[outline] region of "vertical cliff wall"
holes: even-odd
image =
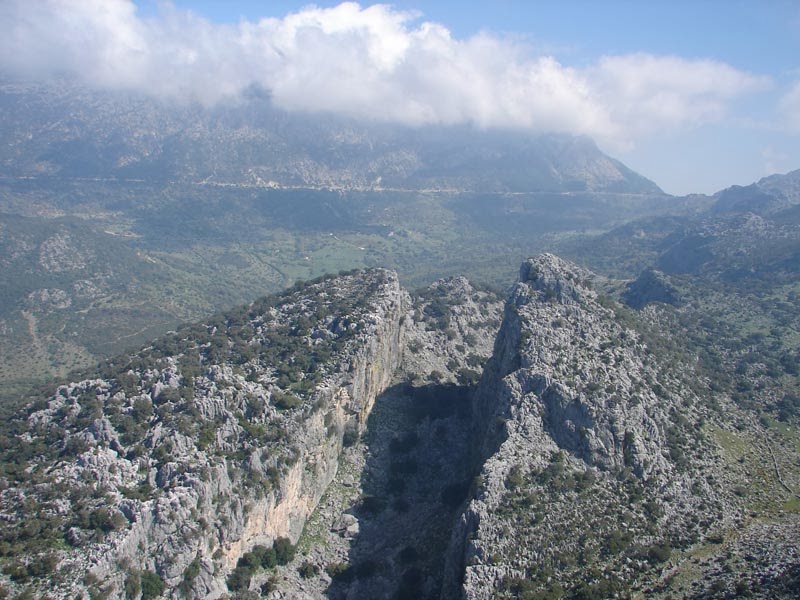
[[[344,439],[362,430],[377,395],[386,388],[402,357],[403,323],[410,302],[393,273],[377,270],[324,279],[159,340],[148,351],[107,366],[107,376],[67,384],[26,418],[33,436],[59,431],[54,464],[39,489],[42,507],[57,506],[70,550],[61,554],[59,570],[91,574],[86,580],[52,577],[49,582],[62,595],[78,595],[87,587],[119,598],[137,586],[143,572],[156,573],[169,593],[179,597],[216,598],[227,592],[226,578],[242,556],[257,544],[268,546],[283,536],[295,544],[307,519],[335,474]],[[6,510],[19,506],[24,498],[5,489],[2,500]],[[61,487],[72,490],[57,502],[44,499],[45,485],[48,497]]]

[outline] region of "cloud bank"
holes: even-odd
[[[639,54],[601,57],[595,64],[578,68],[566,66],[551,56],[536,55],[525,45],[487,33],[456,40],[443,25],[420,21],[418,15],[382,5],[363,7],[350,1],[328,9],[309,7],[286,16],[223,26],[165,4],[156,17],[142,18],[130,0],[4,0],[0,6],[0,71],[28,78],[66,76],[102,88],[142,91],[164,99],[212,104],[233,97],[254,84],[269,90],[276,105],[289,110],[326,111],[414,125],[471,123],[483,127],[510,127],[588,135],[617,148],[624,148],[646,134],[720,120],[734,98],[770,87],[770,80],[718,62]]]

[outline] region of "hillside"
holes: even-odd
[[[47,85],[3,81],[0,85],[0,134],[7,142],[0,151],[0,329],[0,389],[7,397],[29,386],[141,344],[176,325],[328,273],[355,268],[382,267],[396,270],[407,287],[424,286],[442,277],[463,274],[503,290],[523,257],[545,250],[555,239],[608,229],[642,215],[684,212],[685,206],[659,191],[657,186],[601,152],[589,138],[452,127],[411,128],[277,110],[263,94],[252,93],[238,103],[209,108],[163,104],[149,98],[90,91],[65,82]],[[80,260],[53,264],[54,253],[77,255]]]
[[[290,113],[273,107],[268,95],[254,92],[233,103],[210,108],[170,105],[146,97],[90,91],[71,84],[30,84],[7,81],[0,84],[0,106],[3,110],[0,132],[9,141],[0,155],[5,176],[70,179],[136,180],[222,186],[289,188],[434,190],[464,192],[578,192],[583,191],[646,194],[662,194],[661,190],[653,183],[603,154],[590,139],[556,135],[536,136],[463,127],[408,128],[331,116]]]
[[[769,437],[772,425],[708,379],[690,353],[654,323],[652,307],[639,315],[598,292],[606,280],[548,254],[526,261],[503,310],[495,295],[474,288],[462,278],[437,282],[418,296],[408,296],[391,271],[367,270],[327,277],[191,325],[35,398],[5,426],[3,437],[3,588],[31,594],[138,596],[219,597],[229,590],[236,597],[372,598],[377,597],[600,597],[636,591],[666,597],[678,591],[699,597],[745,589],[760,597],[790,597],[797,590],[796,491],[799,483],[795,425],[786,424],[778,437]]]

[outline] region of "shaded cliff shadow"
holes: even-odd
[[[348,511],[358,519],[359,531],[351,542],[347,565],[342,565],[326,592],[328,598],[353,600],[383,598],[401,600],[439,598],[447,552],[455,520],[469,492],[473,476],[470,458],[471,435],[470,400],[474,388],[448,384],[423,386],[397,385],[389,389],[376,400],[363,441],[366,447],[367,459],[361,478],[362,496]]]

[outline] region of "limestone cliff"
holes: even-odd
[[[335,474],[343,444],[361,431],[377,395],[388,385],[402,357],[403,321],[410,300],[393,273],[375,270],[326,279],[219,317],[204,325],[181,330],[139,354],[107,365],[105,375],[60,386],[54,395],[28,409],[26,441],[40,444],[41,454],[13,486],[6,482],[2,495],[6,540],[25,525],[25,506],[35,498],[57,536],[60,531],[71,549],[58,555],[48,554],[55,567],[44,586],[60,596],[79,597],[86,592],[136,597],[147,576],[160,579],[164,590],[178,597],[215,598],[227,593],[226,578],[243,555],[259,544],[268,546],[281,537],[296,543],[305,522]],[[88,574],[78,580],[67,573]]]
[[[49,392],[35,395],[0,433],[0,591],[45,597],[208,598],[265,596],[274,600],[405,598],[581,598],[706,596],[744,588],[763,597],[789,597],[796,590],[798,518],[784,514],[796,497],[787,459],[776,454],[761,425],[703,379],[690,352],[663,331],[672,307],[660,301],[636,312],[596,291],[604,287],[593,274],[547,253],[524,262],[506,302],[458,277],[440,281],[410,298],[391,271],[367,270],[325,277],[181,329]],[[756,502],[772,502],[779,519],[761,523]],[[700,582],[698,573],[712,574],[713,581]]]

